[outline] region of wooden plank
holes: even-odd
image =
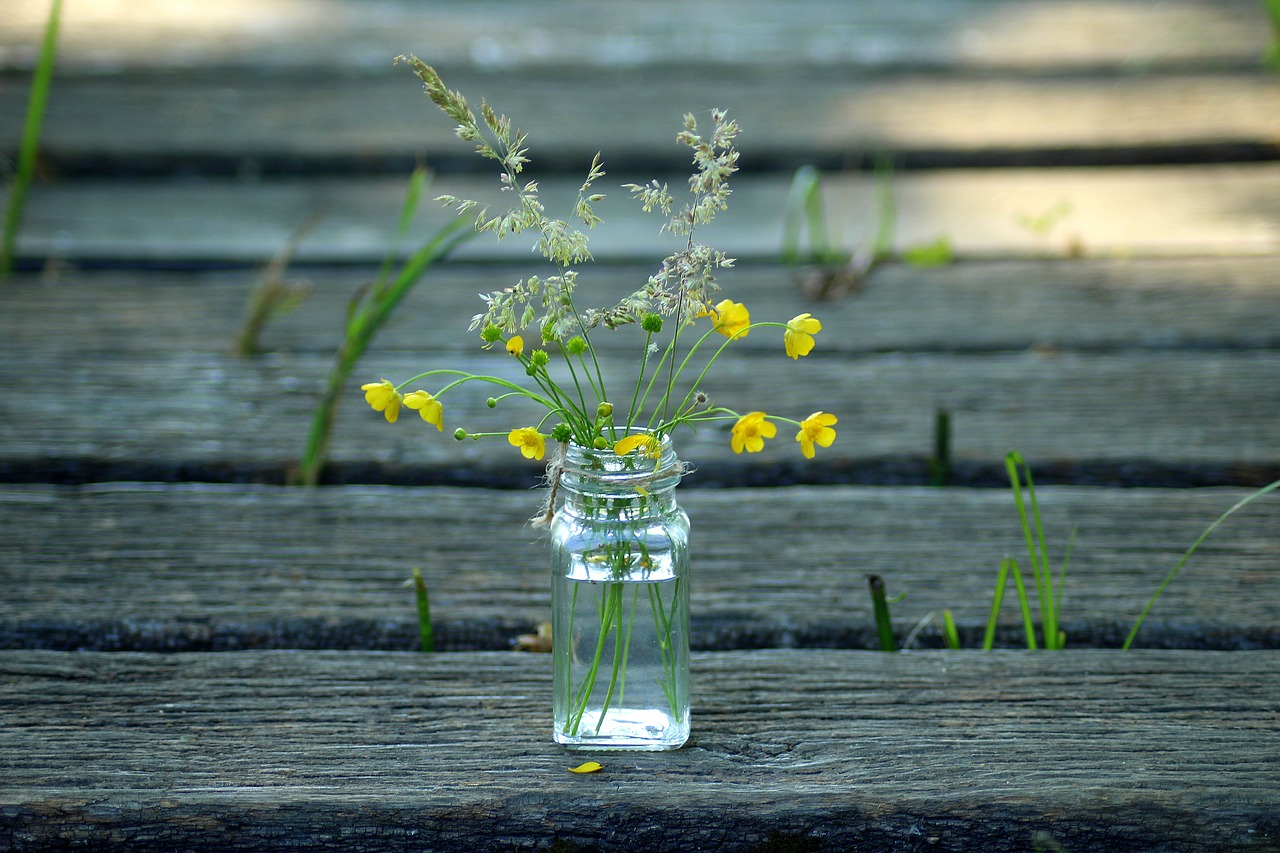
[[[1268,43],[1266,21],[1260,5],[1246,0],[1191,0],[1159,5],[1133,0],[1081,2],[1028,2],[1021,0],[920,0],[907,6],[887,0],[855,3],[809,0],[781,4],[704,0],[693,4],[668,0],[647,4],[642,12],[626,6],[603,7],[587,0],[503,4],[499,15],[488,4],[423,4],[405,0],[386,0],[375,4],[335,0],[321,4],[230,1],[211,9],[201,4],[138,0],[125,6],[79,3],[66,6],[59,61],[66,67],[111,73],[128,67],[187,68],[192,65],[229,64],[265,68],[332,66],[363,69],[410,48],[437,61],[500,68],[570,63],[603,68],[632,65],[760,63],[768,66],[845,64],[871,68],[899,66],[1044,68],[1105,66],[1130,71],[1188,64],[1255,64]],[[0,29],[0,66],[29,66],[49,7],[40,0],[8,0]]]
[[[538,509],[539,493],[441,488],[341,487],[319,489],[119,483],[85,487],[3,486],[0,495],[0,648],[194,651],[257,648],[417,648],[413,593],[403,583],[417,565],[428,580],[438,640],[447,649],[509,649],[516,636],[551,618],[545,540],[524,521]],[[680,493],[694,526],[693,644],[702,650],[782,646],[876,648],[866,574],[880,574],[892,594],[907,594],[892,608],[900,642],[920,622],[951,609],[969,647],[980,645],[1000,559],[1027,554],[1013,503],[1006,489],[853,488],[697,489],[706,472],[695,472]],[[1042,487],[1037,495],[1055,572],[1075,531],[1060,612],[1071,647],[1118,647],[1165,576],[1211,522],[1249,493],[1241,489],[1166,490]],[[1246,505],[1209,538],[1159,599],[1137,641],[1141,647],[1208,648],[1280,648],[1280,573],[1276,572],[1280,522],[1273,495]],[[1012,588],[1002,614],[1001,645],[1025,644]],[[936,647],[939,634],[931,625],[917,642]]]
[[[815,302],[803,296],[800,285],[805,273],[774,265],[743,264],[718,276],[723,295],[746,304],[754,318],[784,320],[808,310],[825,323],[819,351],[852,354],[895,352],[992,352],[1033,348],[1093,351],[1148,349],[1280,349],[1280,257],[1213,258],[1052,261],[978,261],[933,268],[886,264],[846,298]],[[17,274],[6,283],[0,349],[12,360],[33,363],[108,353],[141,355],[225,351],[239,330],[257,271],[80,270],[54,267],[42,274]],[[476,294],[512,285],[531,273],[533,265],[448,264],[432,269],[375,340],[373,352],[415,352],[436,362],[449,353],[474,353],[479,343],[465,328],[482,304]],[[302,266],[287,270],[285,278],[312,287],[303,305],[266,325],[259,341],[266,352],[287,353],[334,351],[349,301],[358,287],[376,278],[376,269]],[[640,287],[657,266],[599,265],[583,268],[577,292],[584,306],[605,307]],[[593,344],[607,352],[634,353],[635,336],[623,333],[594,335]],[[776,353],[776,334],[756,332],[734,343],[734,350]],[[54,317],[58,334],[49,334]]]
[[[1263,255],[1280,253],[1280,220],[1273,201],[1280,191],[1280,164],[1256,164],[1186,168],[949,170],[902,174],[895,180],[896,244],[899,248],[947,237],[962,257]],[[293,230],[318,212],[327,215],[299,250],[298,260],[316,263],[377,263],[388,249],[407,183],[403,178],[124,183],[89,181],[34,187],[18,242],[19,254],[31,259],[185,264],[203,262],[259,263],[279,252]],[[782,244],[783,212],[790,179],[782,176],[747,176],[737,182],[731,210],[698,236],[743,261],[775,259]],[[607,219],[592,235],[592,250],[600,260],[639,259],[652,264],[676,248],[669,238],[658,234],[659,223],[618,191],[596,211]],[[849,249],[870,244],[879,216],[873,177],[841,174],[827,179],[825,195],[832,229]],[[459,259],[529,259],[531,242],[475,240],[457,252]],[[498,192],[489,181],[448,175],[435,182],[432,191],[490,200]],[[581,179],[543,180],[542,195],[550,213],[568,212]],[[448,221],[449,214],[425,199],[423,233]],[[1056,226],[1043,235],[1023,222],[1055,212],[1065,212]]]
[[[838,414],[842,439],[806,464],[786,428],[764,453],[738,457],[730,452],[727,423],[682,436],[682,457],[728,482],[893,482],[895,463],[911,482],[932,450],[934,411],[941,406],[953,414],[953,454],[958,466],[975,465],[980,480],[1014,447],[1046,468],[1090,472],[1112,482],[1184,484],[1199,482],[1260,485],[1276,477],[1276,414],[1280,409],[1280,359],[1275,352],[1004,353],[843,356],[817,353],[796,364],[786,359],[778,339],[773,353],[749,353],[717,364],[716,378],[703,386],[718,404],[800,419],[819,409]],[[88,360],[75,356],[34,364],[21,357],[0,364],[0,471],[10,477],[120,478],[278,479],[300,450],[331,356],[278,354],[250,363],[211,353],[178,352],[165,359],[105,355]],[[430,366],[411,353],[366,358],[335,423],[331,459],[354,481],[528,483],[535,470],[516,465],[506,444],[454,441],[452,430],[505,432],[542,415],[515,402],[489,410],[484,393],[446,397],[446,430],[442,435],[413,417],[389,427],[360,400],[359,384],[383,377],[403,380]],[[520,380],[524,372],[505,353],[450,357],[448,367]],[[605,382],[614,389],[632,387],[635,364],[602,354]],[[33,413],[55,413],[45,428],[33,428]]]
[[[59,850],[74,845],[164,850],[211,846],[244,849],[385,849],[389,839],[427,849],[511,850],[562,847],[751,851],[763,848],[1023,851],[1052,842],[1066,849],[1268,850],[1280,842],[1280,797],[1274,783],[1280,764],[1276,653],[924,653],[899,657],[855,652],[778,651],[694,656],[693,734],[689,747],[669,753],[594,756],[606,769],[588,777],[566,772],[583,759],[549,743],[550,672],[545,658],[488,653],[435,655],[288,652],[215,655],[0,654],[0,751],[5,754],[0,839],[25,851]]]
[[[691,77],[671,67],[602,72],[558,68],[467,74],[444,68],[448,85],[511,115],[528,135],[535,164],[579,171],[601,150],[613,168],[682,170],[689,157],[672,142],[683,112],[728,107],[743,127],[743,168],[788,168],[811,162],[832,169],[889,151],[907,165],[1125,163],[1185,158],[1239,159],[1233,147],[1246,146],[1252,157],[1275,157],[1280,130],[1280,81],[1265,73],[1007,78],[926,74],[859,77],[836,71],[786,73],[775,68]],[[231,173],[315,171],[332,167],[405,171],[417,160],[480,171],[484,164],[454,136],[452,124],[425,99],[418,81],[405,66],[383,76],[307,72],[264,79],[260,73],[215,71],[174,75],[60,79],[55,84],[42,137],[50,171],[212,172]],[[23,86],[0,88],[0,150],[17,151],[26,99]],[[614,107],[619,91],[628,98],[625,112]]]

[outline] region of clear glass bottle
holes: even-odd
[[[595,450],[569,445],[560,479],[561,503],[551,527],[551,563],[553,588],[554,740],[571,749],[669,750],[683,746],[689,735],[689,521],[673,496],[684,470],[667,437],[620,458],[611,449]]]

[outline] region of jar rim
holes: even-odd
[[[570,442],[563,456],[561,479],[570,489],[606,487],[609,491],[618,490],[633,491],[638,487],[651,491],[672,488],[679,482],[685,472],[685,467],[676,454],[670,434],[662,434],[658,439],[657,454],[640,446],[621,456],[616,453],[612,446],[602,449],[591,448]],[[648,434],[649,430],[632,428],[626,435]]]

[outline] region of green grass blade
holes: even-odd
[[[802,223],[806,205],[806,198],[810,195],[819,180],[817,171],[814,167],[805,165],[798,168],[794,174],[788,193],[784,209],[783,224],[783,241],[780,255],[783,262],[789,264],[799,264]]]
[[[1019,602],[1020,610],[1022,614],[1028,649],[1033,650],[1038,649],[1035,631],[1034,623],[1024,581],[1016,560],[1008,557],[1010,564],[1010,570],[1014,580]]]
[[[426,168],[419,166],[411,174],[405,200],[398,223],[394,240],[384,257],[373,293],[377,294],[386,284],[394,264],[399,247],[408,231],[419,205],[421,197],[429,182],[430,174]]]
[[[897,651],[897,647],[885,592],[885,587],[882,578],[877,575],[868,575],[867,580],[873,605],[873,611],[880,650],[887,652]]]
[[[1048,649],[1058,648],[1058,634],[1052,574],[1048,562],[1042,523],[1029,466],[1017,451],[1011,451],[1006,457],[1006,467],[1010,480],[1020,521],[1028,551],[1041,614],[1041,621],[1045,639],[1044,645]],[[1022,480],[1025,476],[1027,496],[1024,500]],[[1028,514],[1027,502],[1031,508]]]
[[[827,230],[826,216],[821,193],[821,184],[815,173],[814,179],[807,188],[804,199],[804,209],[808,222],[810,244],[810,261],[814,263],[828,263],[833,261]]]
[[[894,165],[892,156],[886,153],[882,153],[876,158],[875,173],[879,205],[879,220],[872,248],[872,261],[876,263],[889,259],[893,256],[897,212],[893,186]]]
[[[428,590],[419,568],[413,567],[413,586],[414,584],[419,626],[420,650],[429,653],[435,651],[434,635],[430,612],[429,597]]]
[[[951,455],[952,440],[950,416],[949,411],[939,407],[935,412],[933,439],[933,450],[929,463],[929,481],[931,486],[940,487],[947,486],[951,478]]]
[[[982,646],[983,650],[987,651],[992,650],[996,631],[999,613],[1001,609],[1009,572],[1009,565],[1013,558],[1005,558],[1001,563],[998,573],[990,611]]]
[[[339,402],[346,389],[346,381],[373,337],[394,308],[418,281],[432,263],[444,257],[475,233],[470,220],[456,218],[442,228],[408,260],[391,283],[366,298],[363,305],[347,320],[345,337],[340,347],[320,402],[313,415],[306,444],[293,481],[303,485],[317,485],[325,463],[334,420]]]
[[[951,611],[944,609],[942,612],[944,641],[948,649],[955,650],[959,650],[961,647],[958,631]]]
[[[1280,488],[1280,480],[1277,480],[1241,500],[1217,518],[1195,541],[1182,556],[1151,597],[1141,612],[1122,646],[1122,650],[1129,650],[1148,614],[1164,590],[1178,574],[1182,567],[1205,539],[1230,516],[1254,500]]]
[[[25,204],[25,200],[35,169],[44,114],[52,78],[61,10],[61,0],[53,0],[32,82],[20,146],[15,180],[10,192],[0,244],[0,281],[6,279],[12,267],[18,230]]]

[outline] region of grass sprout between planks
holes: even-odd
[[[412,174],[400,218],[395,242],[386,254],[375,282],[356,291],[349,304],[343,337],[319,404],[315,410],[304,451],[292,480],[301,485],[317,485],[327,458],[333,423],[349,377],[367,347],[401,301],[422,279],[429,268],[475,234],[464,220],[454,219],[439,229],[397,268],[398,246],[406,237],[429,179],[427,171],[421,167]]]
[[[982,650],[992,650],[1007,587],[1013,581],[1027,649],[1061,650],[1066,648],[1067,636],[1060,626],[1061,596],[1075,536],[1073,529],[1056,581],[1050,565],[1042,521],[1030,468],[1019,452],[1013,451],[1006,455],[1005,463],[1023,538],[1027,548],[1031,580],[1030,590],[1018,560],[1008,555],[1000,563],[982,643]],[[1147,617],[1165,590],[1208,536],[1232,515],[1252,502],[1280,488],[1279,479],[1246,496],[1220,515],[1189,547],[1155,590],[1136,619],[1121,648],[1126,651],[1131,648]],[[897,651],[883,578],[872,575],[868,580],[879,647],[883,651]],[[958,630],[950,610],[943,610],[938,618],[931,612],[919,621],[904,641],[903,647],[910,649],[923,629],[937,621],[946,648],[957,649],[961,647]],[[1039,614],[1039,636],[1035,615]]]

